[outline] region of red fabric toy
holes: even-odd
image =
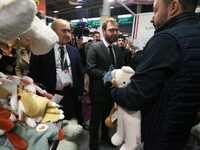
[[[13,129],[15,125],[14,122],[16,119],[12,113],[8,110],[1,107],[0,108],[0,135],[3,135],[7,137],[9,141],[13,146],[15,149],[20,150],[26,150],[28,146],[28,143],[23,139],[21,137],[14,133],[12,133],[12,129]]]

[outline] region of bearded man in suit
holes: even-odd
[[[99,150],[98,143],[99,132],[100,126],[101,124],[101,138],[110,145],[111,145],[110,138],[108,134],[108,129],[105,124],[104,121],[109,114],[110,111],[113,105],[113,101],[112,101],[110,93],[110,89],[104,86],[103,79],[104,75],[109,71],[110,66],[113,66],[113,68],[119,68],[122,66],[121,51],[119,47],[112,43],[116,41],[118,34],[118,26],[116,22],[113,18],[108,18],[102,25],[103,37],[102,41],[94,43],[91,45],[89,51],[88,49],[87,62],[87,73],[89,76],[89,93],[91,100],[92,112],[91,110],[90,132],[90,142],[89,144],[90,150]]]

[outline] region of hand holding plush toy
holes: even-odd
[[[141,127],[140,126],[141,119],[141,115],[140,111],[131,111],[126,109],[119,106],[117,106],[117,132],[112,136],[111,141],[113,144],[117,146],[123,144],[120,149],[121,150],[133,150],[138,147],[141,142],[140,141],[141,132],[140,134]],[[124,65],[121,69],[117,69],[113,70],[111,74],[112,78],[112,83],[114,87],[119,88],[123,88],[127,86],[130,81],[131,76],[135,73],[133,69],[129,67],[125,66]]]

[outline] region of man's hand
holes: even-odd
[[[104,75],[103,79],[104,85],[109,88],[113,87],[112,86],[112,81],[111,83],[112,80],[111,71],[109,71]]]

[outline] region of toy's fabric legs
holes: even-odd
[[[124,128],[124,122],[123,118],[124,118],[123,116],[125,112],[124,111],[120,106],[118,106],[117,115],[118,115],[117,122],[117,129],[116,133],[112,136],[111,140],[112,144],[117,146],[122,144],[122,143],[124,140],[124,131],[125,133]]]
[[[141,115],[140,111],[127,111],[126,109],[126,115],[125,113],[123,120],[124,118],[123,122],[124,120],[125,137],[124,143],[120,149],[121,150],[133,150],[139,146],[141,142]]]

